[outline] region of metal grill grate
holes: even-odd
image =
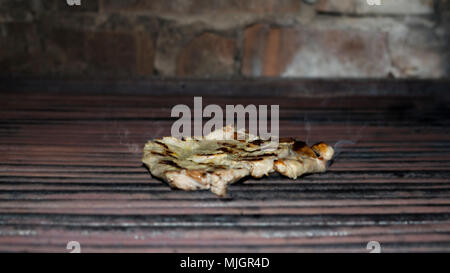
[[[312,142],[325,141],[333,145],[341,140],[340,153],[327,173],[306,176],[295,181],[275,175],[262,179],[249,179],[230,186],[228,197],[220,199],[209,192],[188,192],[173,190],[163,183],[152,178],[140,162],[142,145],[149,139],[170,134],[170,110],[176,103],[193,104],[192,90],[180,95],[188,87],[174,82],[148,84],[145,91],[116,90],[109,92],[97,86],[74,85],[58,90],[38,92],[2,89],[0,100],[0,251],[47,251],[66,252],[67,241],[79,241],[83,251],[136,251],[159,252],[185,251],[216,252],[221,251],[280,252],[325,251],[366,252],[366,243],[373,240],[381,243],[382,251],[450,251],[450,119],[449,96],[444,92],[424,92],[419,96],[406,85],[390,95],[380,91],[393,89],[396,83],[379,82],[376,86],[382,95],[334,93],[290,92],[293,82],[272,83],[264,87],[260,82],[220,83],[231,91],[203,92],[204,104],[280,104],[280,134]],[[214,81],[195,84],[199,90],[210,89]],[[247,96],[241,92],[243,83],[249,91]],[[173,88],[172,94],[165,95],[160,92]],[[365,83],[354,83],[362,91]],[[33,86],[43,91],[46,84]],[[374,82],[366,84],[369,91],[374,86]],[[249,96],[259,91],[261,96]],[[350,82],[340,86],[352,87]],[[274,90],[282,90],[276,96]]]

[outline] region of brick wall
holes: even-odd
[[[369,6],[366,0],[151,0],[81,0],[81,6],[68,6],[65,0],[0,0],[0,75],[14,74],[40,76],[52,76],[127,77],[131,76],[217,78],[266,77],[382,78],[387,77],[410,78],[441,78],[450,76],[449,61],[449,42],[450,0],[381,0],[381,6]]]

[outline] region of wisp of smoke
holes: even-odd
[[[355,145],[356,143],[355,141],[349,140],[340,140],[333,146],[335,152],[334,157],[335,158],[337,158],[339,154],[343,151],[343,147],[341,146],[348,145]]]
[[[355,141],[349,140],[339,140],[333,147],[335,153],[334,154],[333,158],[328,163],[328,167],[330,167],[338,157],[341,152],[342,154],[344,147],[341,146],[350,145],[355,145],[356,143]]]
[[[306,140],[305,140],[307,144],[309,141],[309,139],[311,131],[311,125],[308,119],[307,114],[308,113],[305,113],[304,118],[304,126],[307,134],[306,136]]]
[[[129,152],[134,153],[136,154],[140,152],[140,147],[139,145],[135,143],[131,143],[130,139],[129,138],[129,131],[128,129],[123,127],[119,124],[115,125],[117,126],[119,140],[119,144],[122,145],[126,146]]]

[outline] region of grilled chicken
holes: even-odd
[[[294,179],[306,173],[317,173],[326,171],[328,161],[332,159],[334,153],[333,148],[324,143],[315,144],[311,148],[303,142],[290,138],[281,138],[277,147],[270,149],[265,148],[271,143],[250,134],[236,130],[230,125],[209,133],[206,137],[179,139],[172,137],[166,137],[147,142],[144,148],[143,162],[149,169],[152,175],[166,181],[171,187],[186,190],[194,190],[209,189],[218,196],[225,196],[228,185],[250,175],[256,178],[266,176],[276,171],[290,178]]]

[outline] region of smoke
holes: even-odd
[[[141,149],[140,150],[140,145],[135,143],[132,143],[129,136],[130,134],[129,130],[121,125],[116,121],[114,125],[117,131],[117,135],[119,140],[119,144],[123,146],[127,147],[128,151],[135,154],[140,153]]]
[[[338,159],[339,155],[350,145],[356,145],[362,137],[362,133],[366,127],[366,123],[365,125],[361,126],[351,139],[344,139],[337,141],[333,147],[335,153],[334,154],[333,159],[329,161],[328,166],[328,167],[332,165],[334,161]],[[347,127],[347,133],[349,134],[351,133],[349,129],[349,127]]]
[[[336,161],[339,156],[343,151],[347,145],[355,145],[356,143],[355,141],[349,140],[338,140],[333,147],[334,151],[334,155],[332,159],[329,162],[328,160],[327,168],[328,168]]]
[[[343,151],[345,147],[343,146],[350,145],[355,145],[356,143],[355,141],[349,140],[340,140],[333,146],[334,152],[335,150],[334,159],[336,159],[339,155],[342,151]]]
[[[311,124],[309,120],[308,121],[307,113],[305,113],[304,118],[304,126],[306,133],[307,133],[305,142],[308,143],[309,141],[309,139],[311,131]]]

